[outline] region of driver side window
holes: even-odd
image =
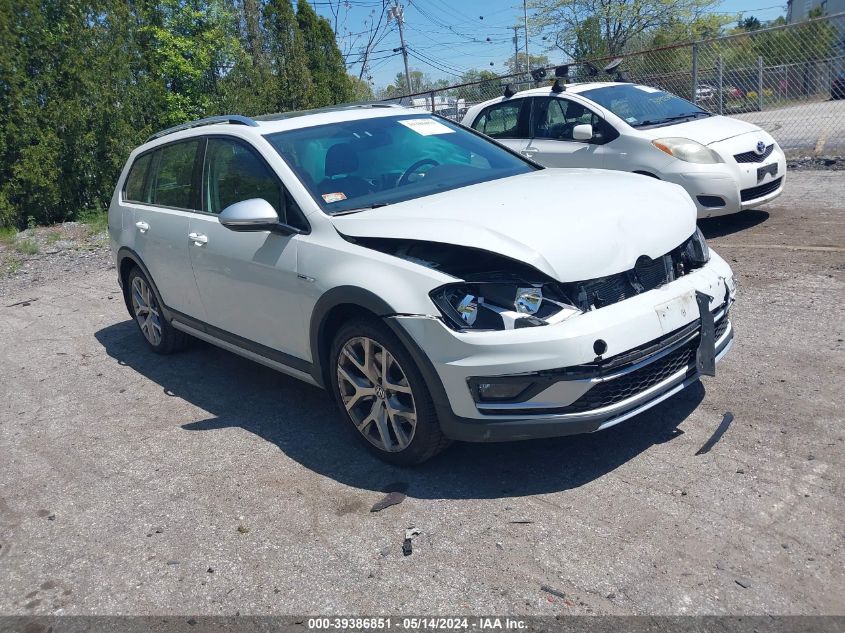
[[[577,142],[590,142],[588,141],[575,141],[573,134],[576,125],[591,124],[595,130],[601,129],[604,123],[602,119],[590,110],[579,103],[558,97],[538,97],[533,99],[532,124],[532,137]]]
[[[218,214],[224,209],[234,203],[253,198],[262,198],[272,205],[282,219],[284,215],[281,187],[275,177],[254,152],[240,143],[226,139],[210,138],[206,153],[204,181],[204,209],[210,213]]]
[[[303,229],[304,219],[300,211],[277,177],[254,150],[241,142],[229,139],[217,138],[208,138],[203,175],[203,202],[204,210],[210,213],[217,214],[232,204],[254,198],[264,199],[272,205],[282,222]]]

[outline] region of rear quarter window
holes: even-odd
[[[124,186],[124,199],[128,201],[141,202],[149,202],[145,186],[147,174],[152,157],[152,153],[147,153],[136,159],[131,167]]]

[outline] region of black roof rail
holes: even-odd
[[[254,119],[239,115],[219,115],[188,122],[162,130],[150,136],[145,142],[151,141],[176,132],[206,125],[211,125],[221,123],[225,123],[246,125],[252,127],[257,127],[258,123]]]

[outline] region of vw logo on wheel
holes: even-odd
[[[375,390],[375,394],[378,398],[383,399],[385,398],[386,394],[384,388],[380,385],[376,385]]]
[[[758,141],[756,145],[756,154],[761,155],[765,152],[766,146],[764,142],[765,141]]]

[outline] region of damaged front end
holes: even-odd
[[[529,265],[492,252],[445,243],[389,238],[345,237],[351,242],[443,272],[461,280],[437,288],[429,294],[448,326],[458,331],[505,330],[544,326],[561,322],[575,315],[597,310],[664,285],[705,265],[709,259],[709,250],[699,229],[675,249],[655,259],[642,255],[630,270],[598,278],[572,282],[559,282]]]

